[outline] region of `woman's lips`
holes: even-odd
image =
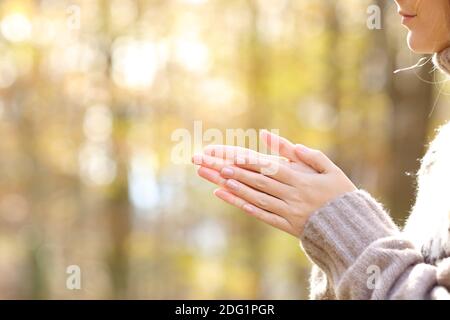
[[[402,17],[402,24],[406,25],[406,24],[414,19],[417,15],[413,14],[403,13],[405,12],[399,12],[399,13]]]

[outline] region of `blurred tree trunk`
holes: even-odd
[[[131,218],[127,195],[126,180],[126,174],[125,167],[119,164],[117,178],[114,187],[116,190],[112,196],[106,208],[109,219],[109,227],[111,242],[111,248],[108,254],[108,262],[113,290],[111,297],[115,299],[123,299],[127,297],[128,281],[128,252],[129,254],[128,241],[131,230]]]
[[[335,60],[339,59],[337,56],[339,49],[340,28],[339,19],[337,15],[337,1],[324,1],[326,27],[324,32],[326,33],[327,38],[325,63],[327,72],[324,76],[326,83],[324,87],[324,95],[328,104],[334,108],[335,112],[338,116],[338,122],[334,130],[335,141],[333,150],[330,150],[334,162],[345,172],[350,172],[351,165],[350,167],[345,158],[345,150],[348,144],[342,132],[342,126],[345,125],[341,120],[340,116],[341,112],[340,97],[341,97],[340,86],[340,79],[341,75],[340,64]]]
[[[23,111],[22,114],[18,115],[17,126],[23,153],[28,161],[29,166],[25,166],[26,176],[24,193],[30,206],[30,220],[27,221],[29,226],[26,239],[27,243],[27,282],[29,283],[28,292],[25,293],[25,299],[44,299],[48,298],[48,290],[47,275],[45,265],[45,253],[42,247],[44,234],[43,221],[45,221],[42,210],[43,204],[45,197],[45,186],[48,185],[48,176],[39,158],[35,139],[37,130],[32,119],[29,118],[28,112]]]
[[[268,124],[269,111],[264,96],[265,91],[264,88],[265,74],[264,51],[258,28],[259,11],[257,1],[248,0],[247,4],[251,19],[251,22],[246,45],[248,54],[246,58],[247,72],[246,70],[247,82],[247,93],[249,102],[247,128],[258,130],[264,128]],[[261,242],[264,232],[261,225],[252,219],[244,219],[243,226],[244,234],[247,235],[246,239],[249,255],[249,263],[256,276],[256,285],[253,298],[262,299],[265,297],[257,295],[264,295],[261,285],[262,265],[262,260],[264,252]]]
[[[131,230],[131,210],[128,199],[127,158],[125,143],[127,117],[120,112],[120,106],[116,102],[113,94],[111,103],[114,122],[113,128],[123,128],[118,134],[116,130],[112,134],[114,157],[116,160],[116,178],[111,186],[110,195],[107,199],[106,208],[106,214],[108,218],[109,228],[109,234],[111,241],[110,250],[107,254],[107,258],[113,290],[111,297],[115,299],[123,299],[127,297],[128,287],[129,251],[128,247]],[[112,33],[110,29],[109,1],[102,0],[100,4],[102,8],[103,18],[103,33],[112,37]],[[114,85],[112,79],[109,78],[112,69],[110,56],[108,60],[108,67],[105,72],[110,81],[109,90],[114,92]],[[110,37],[105,44],[105,50],[111,55],[111,46],[114,40]]]

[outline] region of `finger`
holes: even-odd
[[[263,154],[253,150],[237,146],[219,145],[210,145],[204,148],[204,154],[215,157],[225,159],[234,159],[238,156],[244,156],[248,155],[253,156],[257,156],[271,160],[279,160],[286,161],[286,159],[279,157],[281,156],[273,155]]]
[[[318,172],[320,173],[324,173],[330,170],[335,166],[333,162],[324,154],[321,151],[309,148],[303,145],[298,144],[295,149],[298,157],[304,162],[308,164]]]
[[[219,158],[207,155],[202,154],[198,154],[193,156],[192,161],[194,164],[209,168],[220,172],[225,166],[233,165],[233,161]]]
[[[214,190],[214,195],[221,199],[222,200],[240,209],[243,209],[244,205],[249,204],[244,200],[231,193],[225,189],[221,188]]]
[[[285,216],[288,211],[288,206],[286,202],[270,195],[259,191],[252,188],[248,186],[233,179],[228,179],[225,184],[226,189],[233,194],[249,203],[254,205],[261,209],[277,214],[281,216]]]
[[[298,156],[296,152],[296,145],[291,142],[285,138],[270,132],[267,130],[261,130],[261,138],[271,151],[276,153],[283,157],[284,157],[291,161],[295,162],[299,165],[301,170],[305,172],[315,173],[318,172],[307,164],[304,163]]]
[[[219,186],[224,186],[226,181],[226,179],[222,177],[220,173],[218,171],[205,167],[200,167],[197,172],[199,176],[205,179],[210,182]]]
[[[237,156],[233,161],[234,166],[242,168],[262,174],[270,177],[280,182],[291,186],[295,184],[295,175],[293,169],[289,167],[289,163],[280,162],[267,159],[263,157],[256,156]]]
[[[295,152],[295,145],[285,138],[278,135],[272,133],[267,130],[261,130],[261,138],[269,149],[276,154],[284,157],[290,160],[295,162],[299,160]]]
[[[274,179],[291,186],[295,184],[295,176],[292,171],[292,169],[287,166],[287,162],[285,163],[274,160],[270,160],[264,157],[259,157],[262,154],[256,153],[256,156],[250,156],[238,155],[233,160],[229,159],[223,159],[203,154],[198,154],[194,156],[192,161],[196,164],[215,170],[220,172],[224,167],[232,165],[237,166],[272,177]]]
[[[244,156],[238,155],[233,160],[229,159],[223,159],[203,154],[198,154],[194,156],[192,161],[197,164],[220,172],[224,167],[233,165],[242,167],[242,168],[270,176],[275,179],[286,184],[292,185],[296,182],[293,178],[292,169],[283,163],[276,161],[267,159],[263,157],[259,157],[259,152],[254,156]]]
[[[290,186],[282,183],[276,180],[264,175],[238,167],[227,166],[222,169],[220,173],[223,178],[236,180],[242,183],[255,189],[276,197],[280,199],[284,199],[285,194],[290,194],[294,189]]]
[[[224,189],[218,189],[214,191],[214,195],[220,199],[244,211],[251,216],[252,216],[265,223],[281,230],[289,233],[295,236],[295,232],[289,222],[284,218],[272,213],[266,211],[260,208],[254,206],[250,204]]]
[[[284,164],[288,163],[289,159],[275,155],[269,155],[261,153],[248,149],[236,146],[218,145],[210,145],[204,148],[204,154],[218,158],[232,160],[238,157],[245,156],[256,157],[260,159],[266,159],[272,161],[280,161],[280,163]],[[297,156],[295,156],[297,162],[291,162],[291,167],[295,167],[296,170],[307,173],[317,173],[317,171],[310,167],[310,166],[299,160]],[[291,150],[291,146],[284,148],[283,146],[280,150]],[[292,152],[296,153],[295,152],[295,144],[292,148]],[[292,157],[285,153],[282,153],[286,156]]]

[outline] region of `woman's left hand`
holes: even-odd
[[[272,156],[265,155],[251,151],[243,153],[237,147],[221,146],[209,146],[207,154],[194,155],[193,162],[200,166],[198,173],[202,178],[221,186],[213,192],[219,198],[243,210],[250,215],[264,222],[299,238],[311,214],[328,202],[343,194],[357,189],[345,174],[330,160],[320,151],[311,149],[301,145],[294,145],[279,137],[285,144],[281,146],[281,154],[291,159],[286,160]],[[304,165],[310,166],[311,170],[305,170]],[[236,152],[223,152],[235,148]],[[217,154],[224,155],[220,157],[211,156]]]

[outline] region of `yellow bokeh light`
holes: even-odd
[[[26,41],[30,39],[32,35],[32,23],[24,14],[20,13],[13,13],[6,16],[1,22],[1,31],[3,35],[8,41],[15,42],[22,42]]]
[[[154,81],[159,65],[159,60],[157,46],[153,43],[149,41],[140,41],[129,38],[122,38],[115,42],[113,50],[113,81],[120,86],[138,89],[150,88]]]

